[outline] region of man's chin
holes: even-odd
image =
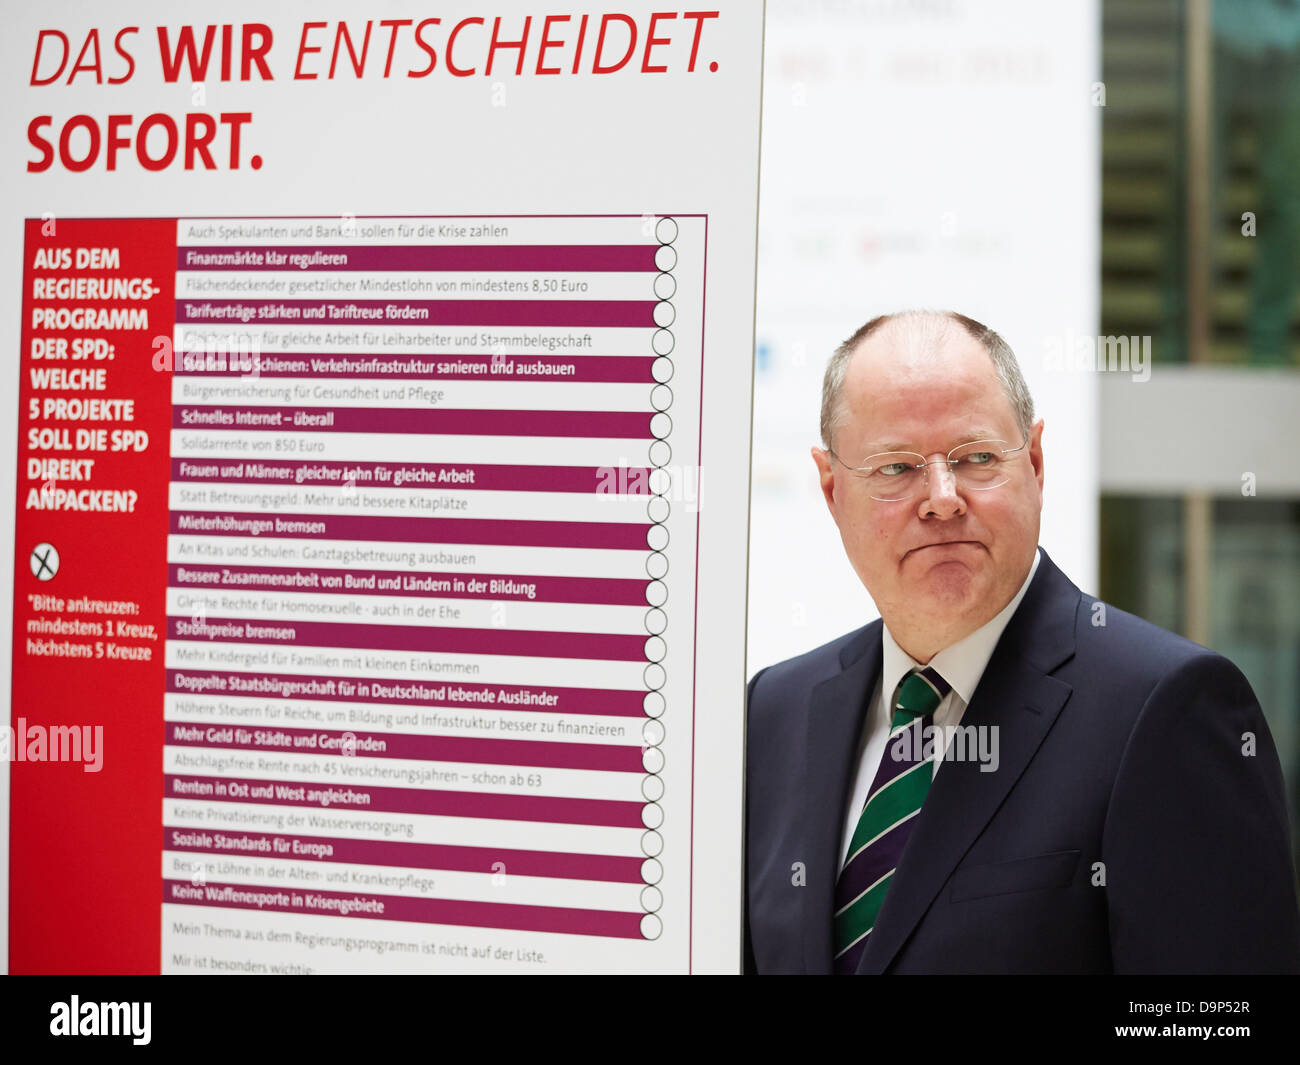
[[[917,570],[912,582],[917,594],[949,608],[977,600],[986,586],[982,567],[977,567],[962,559],[936,557]],[[929,555],[931,551],[920,552],[922,556]]]

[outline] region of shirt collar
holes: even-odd
[[[1026,593],[1039,565],[1040,551],[1036,548],[1029,572],[1017,593],[1002,610],[982,626],[962,639],[937,653],[928,664],[946,680],[965,704],[969,704],[976,687],[1005,628]],[[890,699],[897,685],[909,671],[923,667],[897,645],[887,625],[882,625],[882,691],[886,700]]]

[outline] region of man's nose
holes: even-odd
[[[932,460],[926,467],[926,485],[920,507],[920,515],[924,517],[932,515],[943,519],[964,515],[966,508],[965,499],[959,491],[955,475],[949,463],[941,459],[936,461]]]

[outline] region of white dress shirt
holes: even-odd
[[[934,712],[933,722],[937,729],[935,758],[932,772],[936,775],[943,762],[943,752],[973,695],[1000,637],[1026,592],[1038,568],[1041,553],[1036,549],[1028,575],[1017,593],[1001,611],[982,626],[956,643],[938,652],[927,665],[934,668],[952,687]],[[859,748],[856,773],[844,817],[840,861],[841,868],[885,749],[892,714],[885,704],[905,674],[922,666],[899,647],[886,626],[882,626],[882,670],[871,698]]]

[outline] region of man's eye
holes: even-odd
[[[963,456],[962,461],[973,465],[986,465],[996,460],[996,453],[985,451],[970,454]]]
[[[898,462],[881,466],[877,468],[880,473],[892,477],[900,475],[908,471],[911,467],[906,463]]]

